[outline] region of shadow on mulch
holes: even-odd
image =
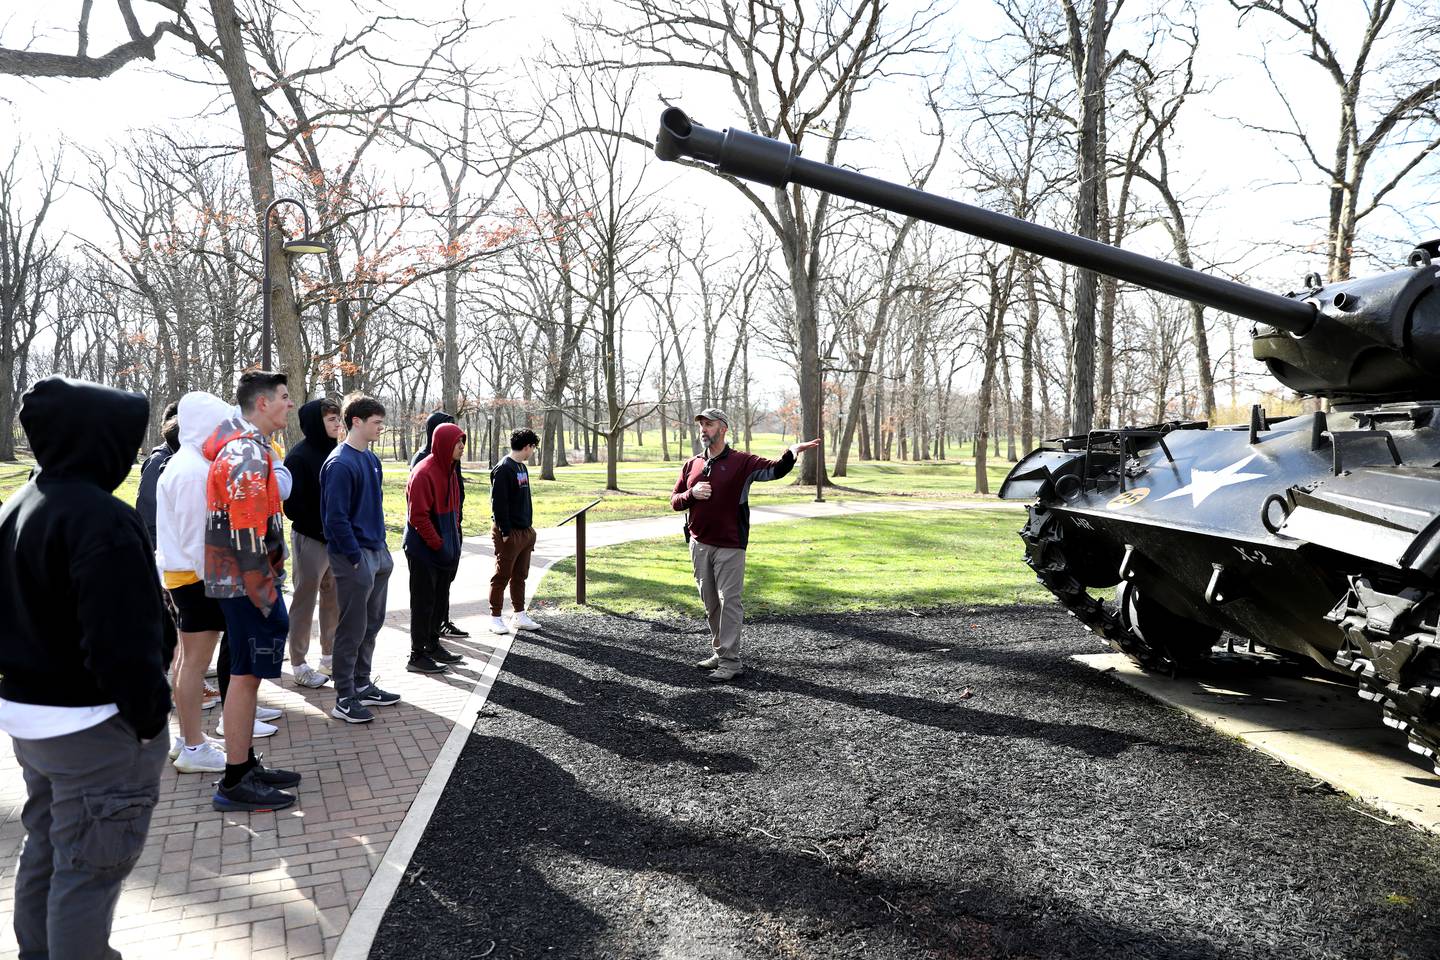
[[[737,684],[716,687],[690,666],[707,642],[701,623],[587,615],[549,618],[545,632],[518,638],[379,932],[373,957],[776,958],[1310,958],[1429,957],[1440,938],[1440,842],[1351,813],[1348,799],[1311,790],[1308,779],[1235,745],[1108,678],[1068,662],[1069,653],[1094,650],[1093,641],[1055,610],[1023,606],[877,620],[870,615],[774,618],[747,627],[746,642],[756,668]]]

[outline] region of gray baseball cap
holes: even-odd
[[[696,413],[694,419],[697,421],[705,419],[723,422],[727,427],[730,425],[728,417],[723,411],[717,408],[711,407],[700,411]]]

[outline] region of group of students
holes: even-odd
[[[218,773],[212,805],[222,811],[278,810],[293,805],[301,774],[264,765],[252,741],[274,733],[281,711],[257,707],[260,683],[278,679],[288,649],[295,683],[312,689],[334,682],[333,718],[360,725],[401,697],[375,685],[371,667],[394,563],[386,543],[381,461],[371,449],[384,430],[385,408],[371,396],[311,400],[297,414],[305,437],[285,456],[276,442],[294,408],[284,374],[253,370],[240,377],[234,405],[208,393],[188,393],[166,414],[165,443],[147,458],[135,509],[113,495],[131,469],[150,422],[149,400],[140,395],[63,377],[47,377],[25,391],[18,416],[37,463],[29,481],[0,507],[0,601],[8,626],[0,635],[0,731],[10,736],[28,791],[21,818],[26,834],[15,879],[15,928],[22,956],[103,956],[122,883],[142,851],[167,754],[180,771]],[[434,674],[463,659],[440,644],[441,636],[466,636],[449,622],[449,590],[460,560],[463,492],[459,466],[467,437],[448,415],[436,414],[408,477],[405,540],[412,606],[410,671]],[[538,627],[525,611],[525,578],[534,541],[525,462],[538,441],[532,431],[514,433],[511,453],[492,473],[497,568],[491,581],[492,631]],[[213,739],[204,733],[205,680],[217,647],[222,718]],[[311,629],[318,600],[322,652],[316,668],[308,663]],[[283,593],[288,558],[294,567],[293,621]],[[506,588],[515,602],[510,624],[499,617]],[[181,735],[166,736],[173,697]],[[287,552],[282,516],[292,521]]]

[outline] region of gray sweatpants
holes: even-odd
[[[740,666],[740,636],[743,623],[743,604],[742,600],[746,551],[742,549],[709,546],[691,538],[690,549],[695,578],[700,597],[705,608],[712,638],[712,648],[723,664]]]
[[[292,529],[292,571],[293,597],[289,607],[290,628],[288,641],[290,661],[295,667],[306,662],[311,640],[311,629],[318,595],[320,630],[320,647],[322,655],[331,656],[339,616],[335,583],[326,544]]]
[[[14,925],[21,960],[45,958],[101,958],[117,960],[121,955],[108,945],[113,916],[123,882],[141,854],[157,799],[160,772],[167,758],[168,737],[162,733],[147,744],[140,744],[132,728],[117,716],[84,731],[40,740],[16,739],[12,743],[28,791],[21,818],[26,834],[15,879]]]
[[[395,563],[387,550],[367,550],[362,548],[362,560],[357,568],[344,555],[330,554],[331,570],[335,580],[339,615],[332,656],[332,677],[338,698],[353,698],[357,689],[370,684],[373,655],[377,635],[383,625],[387,604],[388,582]]]

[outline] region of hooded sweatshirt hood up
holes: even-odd
[[[149,402],[142,394],[124,392],[89,382],[51,376],[36,383],[24,396],[18,418],[29,439],[41,474],[47,479],[80,480],[90,482],[111,494],[129,475],[148,426]]]
[[[454,450],[458,442],[466,437],[464,433],[455,423],[441,423],[434,432],[432,452],[417,464],[411,473],[406,489],[408,509],[404,545],[407,554],[414,559],[442,566],[452,566],[458,563],[460,556],[460,512],[461,489],[455,465]]]
[[[423,446],[415,453],[410,462],[412,470],[422,460],[432,452],[432,446],[435,432],[441,424],[455,424],[455,417],[443,411],[435,411],[427,419],[425,427],[425,441]]]
[[[131,469],[148,424],[149,404],[145,397],[82,381],[51,376],[36,383],[21,399],[19,418],[39,465],[31,480],[0,507],[0,608],[6,612],[5,630],[0,631],[0,697],[22,703],[59,706],[99,706],[112,703],[141,738],[155,737],[164,727],[171,703],[165,673],[174,644],[174,633],[150,559],[151,542],[136,510],[112,495]]]
[[[202,451],[203,444],[220,425],[233,415],[233,407],[214,395],[197,391],[185,395],[179,402],[180,448],[161,476],[157,494],[156,564],[162,572],[193,574],[197,578],[204,578],[204,535],[207,505],[206,486],[210,463]]]
[[[294,531],[322,543],[326,542],[321,511],[320,488],[320,471],[326,458],[337,447],[337,441],[329,436],[325,429],[321,399],[309,401],[300,407],[297,414],[304,438],[285,456],[284,465],[291,475],[292,485],[290,494],[284,501],[284,513],[291,521]]]

